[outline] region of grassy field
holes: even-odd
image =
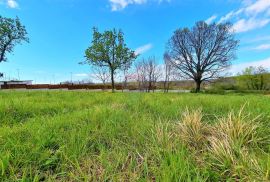
[[[105,93],[46,91],[29,92],[0,92],[0,181],[227,181],[270,181],[270,147],[269,143],[270,129],[270,97],[262,95],[239,95],[173,94],[153,93],[149,94],[139,93]]]

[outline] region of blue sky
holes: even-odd
[[[250,65],[256,66],[263,65],[270,68],[270,0],[153,0],[0,0],[0,15],[13,18],[18,16],[26,27],[29,34],[30,44],[25,43],[16,47],[14,53],[8,56],[8,63],[0,63],[0,72],[4,72],[7,77],[18,78],[18,72],[21,79],[31,79],[38,83],[46,83],[70,80],[71,72],[74,80],[83,80],[90,71],[89,66],[85,65],[79,65],[78,62],[84,60],[84,51],[90,44],[92,35],[91,28],[95,26],[102,30],[114,28],[121,28],[125,34],[126,41],[129,47],[141,53],[141,57],[145,57],[155,55],[162,63],[162,56],[165,49],[166,43],[171,36],[174,30],[181,27],[192,27],[197,20],[204,20],[208,22],[214,22],[231,21],[237,34],[237,38],[242,42],[237,53],[238,58],[233,62],[234,66],[231,68],[231,72],[238,72],[243,68]]]

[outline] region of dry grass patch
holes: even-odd
[[[260,147],[264,144],[269,144],[269,137],[261,137],[259,128],[262,127],[258,121],[258,117],[250,119],[249,115],[243,113],[243,107],[237,114],[230,112],[227,117],[218,118],[218,122],[212,126],[203,121],[203,114],[201,109],[191,111],[187,109],[184,113],[181,121],[178,126],[179,126],[177,131],[178,135],[182,141],[194,154],[194,156],[199,166],[207,166],[218,176],[218,180],[224,181],[228,180],[239,181],[270,181],[268,172],[261,167],[258,161],[264,150]]]
[[[182,119],[180,124],[179,122],[178,128],[179,132],[178,133],[182,141],[187,144],[187,146],[198,151],[202,150],[206,143],[209,132],[209,126],[203,122],[202,121],[203,116],[202,112],[202,108],[194,111],[190,111],[189,109],[185,109],[187,110],[183,113]]]

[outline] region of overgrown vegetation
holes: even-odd
[[[251,95],[243,96],[235,94],[225,95],[190,94],[136,93],[107,93],[43,91],[15,92],[0,92],[0,181],[141,181],[258,181],[269,180],[270,161],[269,142],[270,97],[262,95]]]
[[[218,93],[224,93],[229,90],[232,91],[232,90],[240,92],[258,92],[269,91],[270,87],[270,74],[267,68],[261,66],[257,67],[251,67],[253,66],[245,68],[241,73],[240,72],[237,76],[231,77],[227,77],[218,79],[213,82],[207,92]]]
[[[243,114],[242,108],[239,113],[231,112],[226,116],[219,118],[217,123],[211,124],[203,123],[203,115],[200,109],[191,112],[187,110],[183,117],[183,118],[179,125],[179,135],[181,139],[187,146],[196,158],[198,165],[208,166],[206,167],[213,172],[213,179],[220,181],[232,180],[233,181],[265,181],[269,180],[269,167],[260,166],[258,156],[262,156],[268,152],[269,148],[264,146],[269,146],[270,139],[269,135],[265,135],[263,128],[264,127],[258,120],[258,118],[251,119],[248,114]]]
[[[243,71],[236,79],[237,81],[238,87],[243,90],[243,89],[248,90],[269,90],[270,88],[270,75],[267,69],[261,66],[257,67],[249,67],[244,70]]]

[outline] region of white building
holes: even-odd
[[[12,80],[8,81],[0,81],[0,89],[2,85],[32,85],[32,82],[34,81],[30,80],[23,80],[25,81],[21,80],[23,81],[15,80]]]

